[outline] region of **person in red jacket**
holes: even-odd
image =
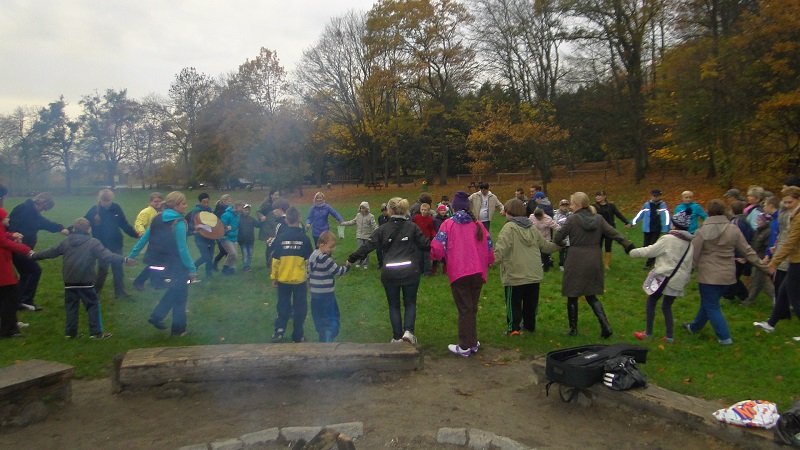
[[[21,337],[17,320],[18,292],[17,288],[18,280],[12,264],[12,254],[29,255],[31,251],[29,247],[21,243],[22,237],[19,233],[11,233],[6,230],[9,222],[8,213],[0,207],[0,337]]]
[[[419,213],[415,214],[412,220],[420,229],[423,235],[430,240],[432,240],[436,233],[433,216],[431,213],[431,206],[427,203],[422,203],[420,207]],[[433,274],[430,253],[426,251],[421,252],[420,266],[423,270],[423,274],[428,276]]]

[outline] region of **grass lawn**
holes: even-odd
[[[0,366],[35,357],[75,365],[77,377],[93,378],[107,376],[113,356],[131,348],[184,345],[269,342],[276,313],[276,297],[265,270],[264,244],[257,242],[252,272],[226,277],[218,276],[189,287],[189,336],[169,339],[168,332],[157,331],[145,321],[162,291],[135,292],[130,285],[143,266],[125,267],[126,285],[134,300],[113,301],[111,279],[101,295],[104,327],[115,335],[109,340],[95,342],[85,338],[69,341],[64,339],[63,293],[59,259],[42,261],[43,274],[36,300],[45,311],[19,313],[20,320],[31,323],[23,338],[0,340]],[[673,308],[676,325],[674,345],[660,343],[664,330],[660,309],[656,315],[655,340],[645,343],[650,349],[648,363],[641,366],[653,384],[690,395],[732,403],[744,399],[774,400],[782,410],[800,397],[797,386],[800,344],[790,339],[800,333],[797,320],[782,322],[776,333],[766,334],[753,327],[751,322],[767,318],[772,303],[763,293],[756,305],[747,307],[723,301],[723,310],[731,328],[735,345],[725,347],[718,345],[709,325],[697,335],[688,335],[680,326],[694,317],[699,301],[696,282],[691,282],[686,297],[678,299]],[[505,309],[498,269],[493,267],[481,295],[478,331],[482,345],[513,350],[525,357],[543,354],[552,349],[599,342],[599,326],[587,304],[582,301],[579,316],[579,337],[567,337],[566,301],[560,294],[561,272],[549,271],[542,282],[536,332],[518,337],[505,337]],[[342,317],[340,342],[389,342],[391,335],[386,302],[373,255],[370,270],[355,269],[337,281],[337,295]],[[643,260],[630,259],[615,243],[613,265],[606,278],[606,294],[601,297],[615,333],[610,342],[638,343],[631,333],[644,328]],[[416,329],[420,347],[427,354],[447,356],[447,344],[456,342],[456,312],[445,275],[423,278],[419,291]],[[387,192],[335,188],[329,195],[330,203],[348,219],[353,217],[361,200],[368,200],[377,215],[380,203],[396,193],[413,199],[419,194],[414,187]],[[85,213],[95,202],[93,195],[57,196],[55,208],[45,214],[48,218],[66,224]],[[146,205],[148,192],[122,190],[116,196],[131,223],[138,211]],[[355,247],[355,228],[349,227],[346,238],[339,243],[335,257],[341,263]],[[42,250],[57,243],[62,236],[40,231],[37,249]],[[251,202],[256,209],[264,192],[235,192],[233,196]],[[313,191],[289,199],[306,214]],[[629,217],[635,212],[625,205],[638,203],[638,195],[627,192],[628,202],[618,202]],[[317,341],[310,316],[305,323],[307,340]],[[642,243],[641,232],[636,229],[623,229],[635,243]],[[492,224],[492,236],[496,236],[506,219],[497,216]],[[80,332],[88,336],[85,311],[81,311]],[[8,212],[25,198],[6,198]],[[514,189],[512,185],[499,193],[504,200]],[[126,237],[125,250],[130,250],[134,240]],[[187,192],[192,205],[195,193]],[[192,239],[189,248],[197,255]],[[215,201],[219,193],[210,193]]]

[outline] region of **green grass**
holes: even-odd
[[[25,338],[0,340],[0,366],[33,357],[75,365],[77,377],[90,378],[106,376],[113,356],[132,348],[161,346],[269,342],[275,316],[275,291],[270,287],[263,256],[264,244],[256,243],[253,272],[225,278],[219,276],[189,287],[189,336],[171,339],[145,322],[150,311],[160,297],[161,291],[134,292],[129,286],[143,266],[125,267],[126,282],[135,301],[112,301],[110,280],[101,296],[106,330],[115,334],[110,340],[95,342],[85,338],[66,342],[63,337],[63,294],[60,271],[61,259],[42,261],[44,272],[37,299],[46,309],[40,313],[22,312],[19,319],[31,323]],[[774,334],[756,331],[751,322],[768,317],[772,302],[762,294],[755,306],[745,307],[722,301],[735,343],[729,347],[719,346],[709,325],[697,335],[689,336],[679,325],[692,319],[699,303],[696,282],[691,282],[686,296],[677,300],[673,308],[676,324],[675,345],[661,344],[657,339],[646,344],[650,349],[647,363],[642,366],[650,381],[668,389],[709,399],[721,399],[729,403],[749,398],[771,400],[785,408],[798,399],[797,384],[800,346],[790,338],[800,333],[797,321],[782,322]],[[481,295],[478,331],[482,345],[516,351],[525,356],[541,355],[552,349],[599,342],[599,325],[585,302],[580,303],[579,337],[567,337],[565,300],[560,294],[561,272],[550,270],[542,284],[536,333],[516,338],[505,337],[505,305],[497,268],[492,268]],[[337,294],[342,316],[340,342],[388,342],[391,337],[387,305],[372,254],[370,271],[355,269],[337,281]],[[630,259],[615,244],[613,266],[606,279],[606,295],[601,297],[614,330],[613,342],[638,343],[630,333],[644,328],[643,260]],[[425,277],[420,284],[416,330],[423,352],[439,356],[447,355],[446,344],[456,341],[456,313],[446,276]],[[85,213],[94,202],[93,195],[57,197],[56,207],[45,216],[66,224]],[[364,191],[365,196],[337,202],[335,188],[328,199],[347,219],[352,218],[361,199],[369,201],[375,213],[390,194]],[[117,199],[131,220],[146,203],[148,192],[136,190],[118,193]],[[336,259],[341,263],[355,247],[354,228],[350,227],[337,248]],[[60,235],[40,232],[38,249],[43,249],[60,241]],[[233,194],[258,206],[263,192]],[[307,339],[317,340],[310,316],[305,323]],[[655,336],[663,336],[663,319],[657,311]],[[624,230],[635,243],[642,243],[639,230]],[[505,220],[496,217],[491,234],[497,235]],[[24,199],[6,198],[7,211]],[[81,311],[81,332],[87,334],[86,315]],[[305,214],[310,201],[297,204]],[[411,190],[401,193],[412,198],[417,194]],[[134,242],[126,237],[126,252]]]

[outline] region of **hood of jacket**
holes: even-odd
[[[183,217],[182,215],[173,209],[165,209],[162,213],[162,220],[165,222],[170,222],[178,219],[182,219]],[[228,210],[233,211],[232,207],[228,207]]]
[[[516,217],[510,217],[509,221],[514,223],[519,226],[523,228],[529,228],[533,226],[533,225],[531,221],[528,217],[523,216],[520,216]]]
[[[723,215],[716,216],[712,216],[707,219],[697,233],[704,241],[715,240],[721,236],[730,223],[727,217]],[[723,242],[719,243],[723,245]]]
[[[454,222],[455,222],[459,224],[464,224],[468,223],[473,222],[473,217],[469,215],[466,211],[462,210],[460,210],[454,214],[452,218]]]
[[[573,215],[577,215],[577,222],[583,230],[588,231],[593,231],[599,228],[598,217],[601,217],[597,214],[592,214],[588,208],[582,208]]]
[[[533,234],[538,232],[532,230],[532,223],[528,218],[522,217],[515,217],[509,222],[515,225],[515,226],[510,227],[510,231],[515,234],[515,242],[521,242],[526,247],[533,247],[536,243],[535,234]],[[521,219],[519,220],[513,220],[515,219]]]
[[[70,246],[75,247],[82,245],[92,237],[90,235],[79,231],[74,231],[66,237]]]
[[[671,230],[668,234],[675,236],[682,240],[689,242],[691,242],[693,238],[692,234],[685,230]]]

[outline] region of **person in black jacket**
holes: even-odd
[[[619,218],[625,225],[626,227],[630,227],[630,223],[627,218],[623,215],[613,203],[608,202],[606,191],[598,191],[595,195],[596,202],[594,205],[596,211],[612,228],[616,228],[615,223],[615,217]],[[612,239],[603,236],[600,243],[601,247],[604,247],[603,259],[604,267],[607,271],[610,267],[612,256]]]
[[[109,189],[104,189],[98,192],[98,204],[89,209],[84,217],[91,223],[92,236],[96,238],[109,250],[113,253],[122,254],[123,246],[123,237],[120,229],[133,238],[139,238],[138,234],[127,220],[123,211],[119,204],[113,202],[115,194]],[[115,299],[130,298],[124,287],[124,283],[122,263],[115,262],[110,264],[113,275]],[[99,260],[98,265],[98,273],[95,288],[98,295],[102,290],[109,270],[109,263]]]
[[[23,243],[34,250],[37,242],[37,234],[39,230],[43,230],[68,235],[69,231],[62,225],[51,221],[42,216],[42,212],[52,209],[55,205],[52,194],[43,192],[15,207],[11,212],[9,216],[10,221],[8,229],[12,232],[17,232],[23,235]],[[41,266],[35,261],[22,255],[14,254],[13,259],[14,266],[19,274],[19,304],[18,309],[25,309],[37,311],[43,309],[35,304],[35,296],[42,271]]]
[[[430,251],[430,242],[416,225],[407,219],[409,205],[407,199],[391,198],[387,204],[387,208],[391,215],[389,221],[381,226],[372,234],[370,239],[348,257],[348,262],[352,264],[365,258],[371,251],[380,248],[383,254],[383,265],[381,269],[381,278],[389,306],[389,314],[393,335],[391,342],[408,342],[415,345],[417,340],[414,334],[416,311],[416,301],[421,272],[419,265],[419,251]],[[400,308],[401,290],[403,295],[404,314],[401,314]]]

